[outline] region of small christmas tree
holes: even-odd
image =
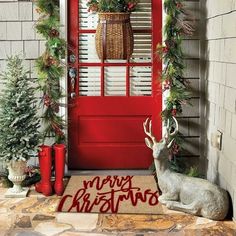
[[[0,78],[4,83],[4,87],[0,101],[0,158],[5,161],[8,162],[12,160],[19,161],[26,161],[37,152],[40,136],[38,129],[40,125],[39,120],[36,115],[37,114],[36,99],[34,95],[34,89],[27,76],[27,71],[23,68],[22,61],[18,56],[8,58],[7,69],[5,73],[1,74]]]

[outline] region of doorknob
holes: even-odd
[[[71,92],[70,96],[73,100],[76,96],[75,89],[75,83],[76,81],[75,80],[76,76],[77,72],[76,74],[76,69],[74,68],[70,68],[69,71],[70,84],[71,88]]]
[[[73,54],[72,53],[69,57],[69,62],[74,63],[76,62],[76,56]]]
[[[70,96],[73,100],[76,96],[76,93],[74,92],[73,91],[70,95]]]

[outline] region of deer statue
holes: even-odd
[[[158,143],[152,132],[152,122],[148,117],[144,123],[143,122],[144,132],[150,138],[145,138],[145,142],[148,147],[153,150],[153,155],[159,187],[163,194],[159,198],[159,202],[165,205],[169,209],[180,211],[191,214],[205,217],[206,218],[214,220],[223,220],[228,213],[229,203],[227,192],[216,185],[204,179],[194,177],[190,177],[183,174],[173,172],[168,167],[168,162],[169,150],[174,140],[173,136],[177,134],[178,130],[178,123],[174,116],[175,130],[171,133],[166,132],[163,139]],[[168,136],[171,140],[169,143],[166,142]]]

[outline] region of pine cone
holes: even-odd
[[[53,103],[52,106],[52,110],[53,108],[54,112],[58,113],[59,111],[59,107],[58,103]]]
[[[58,37],[59,35],[59,34],[58,30],[54,29],[52,29],[49,33],[50,37]]]

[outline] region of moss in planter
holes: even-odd
[[[13,183],[5,176],[1,177],[0,178],[1,186],[4,188],[9,188],[13,187]]]

